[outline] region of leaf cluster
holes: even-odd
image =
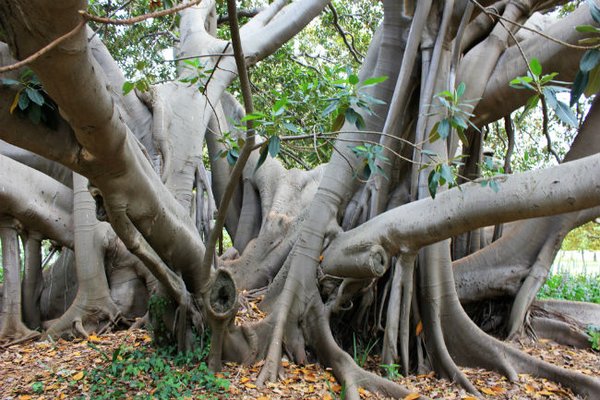
[[[532,58],[529,63],[529,70],[526,76],[517,77],[510,81],[510,86],[517,89],[528,89],[536,93],[528,99],[524,110],[519,117],[517,122],[521,122],[528,113],[538,105],[542,98],[544,99],[549,108],[553,110],[559,120],[568,125],[574,127],[578,125],[577,118],[568,105],[557,98],[557,93],[569,91],[561,86],[555,84],[564,84],[565,82],[557,81],[553,79],[559,74],[554,72],[549,74],[542,75],[542,67],[538,59]]]
[[[434,108],[441,108],[441,112],[437,112],[431,115],[442,114],[442,119],[435,124],[429,135],[429,141],[432,143],[439,139],[444,140],[448,138],[452,132],[452,129],[455,129],[459,138],[464,145],[468,147],[468,140],[464,133],[469,125],[477,131],[480,130],[469,120],[475,115],[470,112],[465,110],[472,110],[474,106],[472,103],[476,100],[461,100],[467,87],[462,81],[453,91],[446,90],[436,94],[434,97],[441,105],[433,105]]]
[[[579,98],[583,95],[588,97],[600,91],[600,51],[598,48],[600,45],[600,28],[592,25],[581,25],[576,27],[577,32],[587,33],[591,34],[591,37],[580,40],[580,44],[590,45],[596,47],[585,52],[580,61],[579,70],[575,78],[571,92],[570,105],[572,106],[578,102]],[[593,21],[600,25],[600,10],[595,1],[587,1]]]
[[[389,158],[382,154],[383,152],[383,147],[379,145],[368,143],[351,147],[351,149],[357,158],[362,159],[362,164],[363,178],[365,179],[378,174],[382,175],[387,179],[389,179],[382,168],[379,166],[380,162],[389,163]]]
[[[16,113],[23,117],[27,117],[32,123],[37,124],[41,123],[55,130],[58,123],[57,109],[56,105],[43,88],[41,83],[38,78],[31,69],[26,68],[19,74],[18,79],[0,78],[0,83],[3,85],[13,87],[16,91],[14,98],[9,109],[10,114]]]

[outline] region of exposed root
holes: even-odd
[[[29,330],[28,328],[23,325],[10,333],[0,332],[0,348],[10,347],[10,346],[23,343],[31,340],[35,340],[41,336],[40,332]]]
[[[575,326],[562,321],[549,318],[539,317],[537,318],[532,318],[532,327],[537,336],[537,337],[549,339],[561,344],[578,348],[590,348],[591,344],[588,335],[580,329]]]
[[[361,399],[358,390],[361,386],[370,391],[380,393],[385,396],[396,398],[402,398],[409,394],[409,390],[393,382],[359,367],[354,361],[351,356],[338,346],[332,334],[323,304],[320,299],[316,297],[306,311],[312,317],[306,321],[306,329],[310,344],[314,347],[323,365],[332,367],[334,374],[342,386],[346,388],[346,399]]]
[[[66,337],[87,337],[90,332],[99,332],[107,327],[106,323],[110,326],[115,325],[120,318],[120,310],[110,297],[94,300],[81,299],[79,295],[66,312],[48,328],[45,335],[53,338]]]

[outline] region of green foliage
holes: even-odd
[[[434,200],[437,193],[438,188],[447,184],[449,188],[456,186],[456,173],[452,169],[447,163],[441,163],[434,165],[428,176],[428,189],[431,196]]]
[[[162,296],[154,294],[149,298],[148,308],[150,323],[149,327],[154,339],[153,342],[159,347],[169,347],[175,340],[171,331],[165,323],[165,315],[174,305],[172,301]]]
[[[158,81],[170,80],[175,77],[175,65],[171,62],[165,62],[164,53],[170,52],[177,42],[179,33],[176,28],[179,18],[178,14],[157,18],[153,18],[128,26],[119,26],[107,24],[101,24],[90,21],[90,25],[99,39],[105,44],[111,54],[122,69],[127,80],[143,89],[147,83]],[[101,17],[120,18],[129,18],[134,17],[164,8],[170,8],[176,3],[172,0],[114,1],[101,0],[89,1],[88,12]],[[142,69],[140,63],[144,64]],[[129,85],[123,89],[128,89]]]
[[[123,398],[133,391],[137,392],[134,398],[139,399],[157,399],[190,398],[194,389],[201,387],[215,395],[228,389],[230,383],[226,379],[218,378],[210,372],[206,364],[202,361],[207,354],[204,349],[189,353],[177,353],[173,348],[153,350],[146,348],[133,348],[121,346],[114,350],[111,356],[107,354],[94,345],[90,343],[109,364],[94,368],[86,372],[86,379],[89,386],[89,397],[96,399],[106,399]]]
[[[599,351],[600,351],[600,327],[596,326],[589,326],[587,332],[592,349]]]
[[[572,106],[578,102],[579,98],[583,95],[588,97],[600,91],[600,51],[597,46],[600,46],[600,29],[592,25],[581,25],[576,27],[577,32],[588,33],[592,36],[581,40],[580,44],[595,46],[596,48],[590,49],[585,52],[580,61],[580,67],[572,86],[570,104]],[[588,3],[592,17],[597,24],[600,24],[600,10],[595,1],[589,0]]]
[[[561,248],[563,250],[591,250],[600,251],[600,224],[594,222],[590,222],[572,230],[564,239]]]
[[[38,78],[31,69],[25,68],[19,75],[18,80],[5,78],[0,78],[0,84],[14,87],[17,91],[8,112],[12,114],[16,111],[20,116],[27,117],[32,123],[37,124],[41,123],[55,130],[58,122],[56,109],[56,105],[44,90]]]
[[[574,275],[556,274],[549,277],[538,293],[538,298],[545,299],[558,299],[575,301],[590,302],[600,304],[600,276]]]
[[[386,179],[388,178],[381,167],[378,165],[378,161],[387,163],[390,160],[382,154],[383,150],[383,146],[367,143],[362,144],[351,148],[351,149],[358,158],[362,160],[362,166],[363,178],[367,179],[372,176],[379,174],[383,175]]]
[[[198,85],[198,89],[201,91],[205,91],[205,85],[207,84],[208,80],[214,71],[214,69],[207,69],[205,65],[202,63],[200,58],[194,58],[192,59],[184,60],[182,64],[190,73],[189,75],[179,80],[182,82],[187,83],[191,85]]]
[[[521,122],[527,114],[538,105],[542,97],[550,109],[552,109],[559,120],[568,125],[574,127],[578,125],[576,116],[566,103],[559,101],[556,94],[568,91],[563,87],[550,84],[564,83],[553,79],[559,74],[553,73],[542,75],[542,67],[538,59],[532,58],[529,63],[529,70],[526,76],[517,77],[510,81],[510,86],[517,89],[527,89],[536,93],[528,99],[524,110],[519,117],[517,122]]]
[[[385,104],[384,102],[369,95],[365,89],[387,80],[386,76],[378,77],[372,77],[360,82],[358,76],[354,74],[350,68],[346,68],[346,77],[337,79],[329,83],[339,90],[334,97],[328,99],[329,104],[324,110],[322,116],[333,116],[333,121],[331,127],[331,131],[336,132],[340,130],[346,121],[360,130],[365,129],[365,121],[359,110],[369,115],[373,114],[372,106],[378,104]]]
[[[462,101],[462,97],[467,87],[463,81],[453,90],[446,90],[436,94],[434,97],[441,105],[434,104],[433,107],[439,109],[441,108],[441,112],[437,112],[434,114],[441,114],[442,119],[435,124],[429,135],[429,141],[432,143],[439,139],[445,140],[451,135],[452,129],[456,130],[458,136],[465,146],[468,146],[468,141],[464,133],[470,124],[475,130],[480,131],[470,120],[474,115],[466,110],[472,110],[474,106],[470,104],[473,100]]]
[[[38,394],[42,394],[44,391],[44,386],[43,382],[37,381],[38,382],[34,382],[31,386],[33,393]]]

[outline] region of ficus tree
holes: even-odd
[[[532,332],[569,344],[585,344],[584,324],[599,320],[598,306],[567,303],[540,305],[533,302],[563,238],[572,228],[598,217],[600,201],[600,139],[596,133],[600,107],[595,99],[581,123],[570,119],[569,108],[556,94],[579,74],[574,91],[592,96],[596,86],[598,5],[591,1],[542,28],[527,22],[564,2],[527,0],[474,1],[384,1],[373,35],[352,38],[339,23],[345,18],[378,15],[344,2],[339,13],[322,0],[277,1],[249,10],[237,10],[233,0],[225,6],[214,1],[101,3],[1,0],[0,8],[3,84],[0,90],[0,217],[4,275],[1,341],[12,343],[39,335],[84,335],[112,324],[152,322],[158,341],[177,344],[182,352],[196,345],[198,333],[211,332],[210,367],[217,370],[224,360],[248,363],[264,360],[259,382],[277,379],[283,354],[300,363],[315,359],[331,367],[351,398],[359,398],[358,386],[399,398],[409,391],[359,366],[346,351],[357,337],[379,335],[382,363],[401,365],[404,372],[429,369],[477,392],[457,366],[478,366],[498,371],[513,380],[524,372],[561,382],[588,399],[600,391],[600,381],[536,360],[483,331],[487,329],[503,340]],[[577,135],[559,166],[511,175],[483,173],[484,126],[541,101],[547,119],[556,116],[576,126]],[[278,50],[325,10],[352,59],[349,69],[313,65],[313,80],[299,80],[297,93],[285,93],[293,84],[276,82],[290,69],[252,67]],[[234,322],[240,296],[260,296],[265,319],[240,325]],[[275,91],[261,98],[255,110],[248,70],[267,75]],[[63,250],[51,267],[41,270],[40,241],[47,238]],[[307,64],[300,45],[286,48],[285,63]],[[155,68],[160,49],[172,46],[175,62]],[[225,227],[234,247],[221,254],[215,248]],[[110,40],[122,34],[125,25],[138,24],[129,41]],[[482,304],[493,310],[493,319],[477,317]],[[578,327],[552,317],[566,314],[580,323]],[[19,236],[24,244],[23,278],[20,274]],[[308,147],[314,156],[297,153],[294,146]],[[157,49],[142,44],[150,37]],[[359,44],[370,39],[366,52]]]

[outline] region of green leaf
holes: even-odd
[[[389,78],[386,76],[380,76],[378,77],[372,77],[365,80],[361,83],[361,86],[366,87],[375,85],[382,82],[386,81]]]
[[[286,122],[284,122],[283,125],[286,129],[292,132],[297,133],[297,134],[301,132],[299,128],[293,124]]]
[[[355,125],[359,130],[363,130],[367,127],[366,126],[363,116],[359,114],[356,115],[358,115],[356,120]]]
[[[596,44],[600,43],[600,37],[592,37],[588,38],[585,38],[578,41],[578,43],[582,45],[593,46],[598,45]]]
[[[547,74],[543,76],[540,80],[540,84],[545,84],[553,80],[558,74],[557,72],[552,72],[554,73]]]
[[[596,4],[595,0],[587,0],[587,3],[590,9],[590,14],[591,12],[592,17],[596,23],[600,24],[600,10]]]
[[[353,109],[354,108],[348,107],[345,112],[345,119],[351,124],[355,124],[357,119],[358,113]]]
[[[580,25],[575,27],[576,31],[583,33],[599,33],[600,31],[599,29],[592,25]]]
[[[464,82],[460,82],[460,83],[457,88],[456,91],[457,98],[461,98],[465,92],[466,86]]]
[[[433,170],[429,173],[428,178],[428,189],[430,194],[433,199],[435,199],[435,198],[439,184],[440,174],[435,170]]]
[[[571,106],[575,105],[578,101],[581,96],[584,92],[588,84],[589,76],[589,72],[585,72],[578,71],[573,84],[571,92],[570,103]]]
[[[122,86],[122,91],[123,95],[126,95],[134,89],[135,85],[133,82],[129,81],[125,81],[123,85]]]
[[[13,79],[4,78],[0,78],[0,82],[4,85],[10,86],[8,85],[18,85],[22,84],[18,81]]]
[[[600,91],[600,65],[594,68],[589,74],[589,80],[585,89],[584,94],[588,97],[592,96]]]
[[[451,168],[446,164],[442,164],[440,174],[441,172],[441,178],[443,178],[446,182],[450,183],[454,183],[455,179],[455,177],[453,173]]]
[[[492,179],[492,180],[489,181],[489,187],[496,193],[498,193],[500,189],[499,185],[497,181]]]
[[[454,97],[452,93],[450,91],[446,90],[443,91],[438,93],[434,96],[441,98],[447,98],[451,99]]]
[[[333,123],[331,128],[332,132],[335,132],[340,131],[344,124],[345,120],[345,115],[344,113],[340,113],[336,118]]]
[[[582,72],[586,72],[590,71],[596,67],[600,62],[600,51],[596,49],[587,50],[582,57],[580,61],[580,69]]]
[[[531,70],[532,73],[536,76],[540,76],[542,72],[542,67],[538,59],[534,58],[533,57],[530,61],[529,66]]]
[[[274,158],[277,156],[280,150],[281,142],[280,138],[277,136],[273,136],[269,138],[268,151],[271,157]]]
[[[575,115],[568,105],[554,98],[554,101],[548,101],[548,105],[553,109],[559,119],[564,123],[573,127],[577,127],[578,123]]]
[[[529,98],[523,111],[520,115],[517,120],[517,124],[518,123],[522,122],[525,116],[533,109],[538,105],[540,98],[540,97],[537,93]]]
[[[359,83],[359,79],[357,75],[353,74],[350,74],[348,78],[348,82],[353,85],[357,85],[355,84]]]
[[[274,115],[278,115],[282,114],[285,110],[285,106],[287,105],[288,101],[289,100],[285,97],[282,98],[276,101],[272,108],[273,114]]]
[[[18,103],[18,106],[20,110],[24,110],[29,106],[30,102],[30,100],[26,93],[22,91],[23,92],[20,92]]]
[[[429,134],[429,141],[430,143],[434,143],[436,140],[440,139],[440,136],[438,132],[439,125],[439,121],[435,123],[430,133]],[[426,150],[421,151],[426,154],[425,152]]]
[[[255,112],[255,113],[248,114],[241,118],[240,122],[245,122],[251,120],[256,120],[264,118],[265,116],[264,114],[259,112]]]
[[[27,94],[27,95],[31,101],[39,106],[43,105],[45,101],[43,95],[38,91],[32,88],[28,87],[25,90]]]
[[[333,99],[330,103],[322,113],[322,116],[326,116],[330,114],[337,109],[339,102],[338,98],[334,100]]]
[[[256,172],[263,164],[265,162],[267,155],[269,152],[268,142],[264,142],[260,149],[259,158],[257,162],[257,164],[254,171]]]
[[[449,119],[442,119],[439,123],[439,125],[437,131],[439,135],[442,140],[446,139],[449,136],[450,132],[450,124],[448,120]]]
[[[226,158],[230,166],[231,165],[235,165],[236,162],[238,157],[232,153],[232,150],[228,150],[226,154]]]

